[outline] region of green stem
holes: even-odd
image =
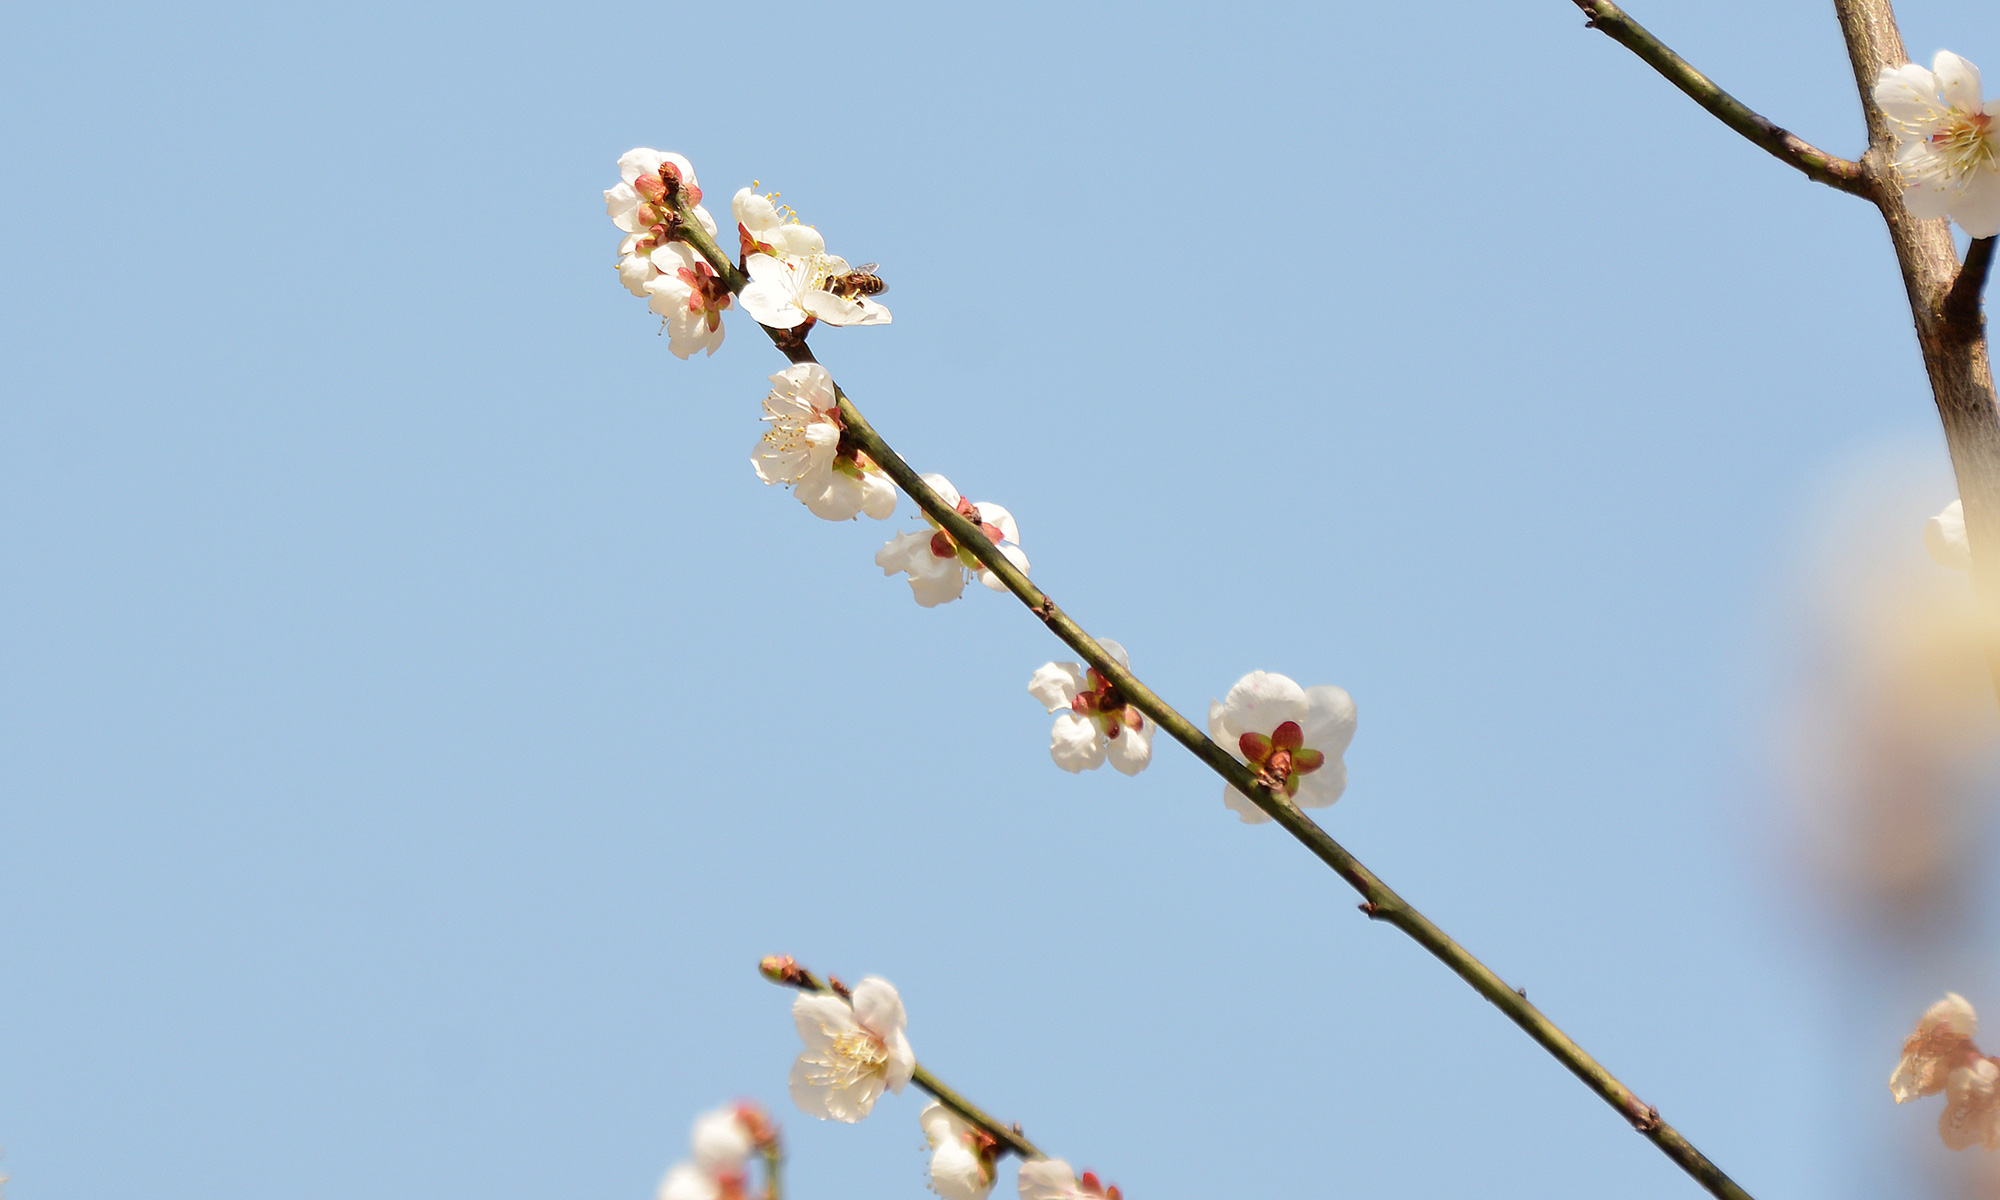
[[[941,1082],[919,1063],[914,1069],[912,1082],[970,1124],[980,1128],[1006,1149],[1025,1159],[1040,1159],[1046,1156],[1014,1126],[1005,1125],[969,1101],[960,1093]],[[847,991],[822,980],[787,956],[771,956],[760,963],[760,972],[771,981],[806,992],[833,995],[851,1003]]]
[[[1830,155],[1765,118],[1727,93],[1630,17],[1611,0],[1573,0],[1588,18],[1588,25],[1608,35],[1635,54],[1718,119],[1756,145],[1815,180],[1863,198],[1874,199],[1873,188],[1859,163]]]
[[[761,1149],[760,1153],[764,1163],[766,1181],[765,1200],[782,1200],[781,1168],[782,1152],[775,1138]]]
[[[1750,1196],[1685,1138],[1518,992],[1399,896],[1299,809],[1280,789],[1276,791],[1126,669],[1021,572],[977,526],[944,502],[879,434],[837,384],[835,390],[844,436],[870,457],[936,523],[990,571],[1062,641],[1105,677],[1133,705],[1291,834],[1362,896],[1361,911],[1403,931],[1487,999],[1713,1195],[1729,1200],[1750,1200]],[[766,328],[775,345],[794,363],[817,361],[801,336]],[[953,1094],[926,1088],[954,1111],[1000,1137],[1000,1129]],[[704,237],[694,244],[721,271],[713,241]],[[1011,1133],[1000,1140],[1020,1152]]]

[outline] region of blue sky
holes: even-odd
[[[1957,979],[1887,962],[1862,981],[1787,876],[1766,733],[1792,627],[1787,580],[1831,478],[1887,452],[1928,480],[1910,534],[1951,492],[1894,262],[1875,214],[1738,141],[1558,0],[1397,6],[675,6],[572,16],[546,6],[53,6],[16,12],[0,56],[1,235],[9,268],[0,332],[0,1148],[12,1198],[649,1195],[700,1108],[750,1094],[785,1122],[796,1199],[924,1194],[915,1097],[892,1098],[857,1128],[812,1124],[785,1101],[789,999],[755,975],[765,953],[900,985],[924,1063],[1128,1195],[1694,1195],[1682,1175],[1438,964],[1384,926],[1275,829],[1238,826],[1209,776],[1167,745],[1139,779],[1055,771],[1026,678],[1060,649],[1012,602],[982,591],[926,612],[870,561],[894,525],[828,526],[748,470],[765,376],[783,362],[741,319],[716,357],[682,364],[617,280],[600,194],[631,145],[686,153],[717,204],[754,177],[892,283],[893,326],[815,333],[819,356],[909,460],[1015,512],[1037,581],[1186,712],[1256,667],[1349,689],[1361,714],[1333,834],[1540,1005],[1759,1197],[1886,1190],[1881,1145],[1934,1117],[1889,1106],[1882,1084],[1907,1019]],[[1753,7],[1659,0],[1634,14],[1747,102],[1836,153],[1861,149],[1859,109],[1831,14],[1801,0]],[[1905,4],[1910,46],[2000,64],[1964,5]],[[1843,990],[1883,998],[1856,1019]]]

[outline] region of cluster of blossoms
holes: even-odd
[[[1976,239],[2000,235],[2000,147],[1992,116],[1985,111],[1979,71],[1972,63],[1948,51],[1938,52],[1929,71],[1912,63],[1882,69],[1873,90],[1873,98],[1896,128],[1899,143],[1895,161],[1911,214],[1920,217],[1950,217]]]
[[[665,320],[671,352],[684,360],[700,350],[712,355],[724,340],[723,312],[733,304],[731,290],[709,261],[687,243],[683,207],[689,210],[709,239],[717,238],[718,225],[700,204],[702,193],[691,164],[681,155],[641,147],[619,158],[621,182],[604,192],[607,213],[624,235],[615,264],[622,284]],[[823,237],[768,197],[743,187],[732,200],[741,251],[739,266],[750,278],[738,299],[754,319],[773,329],[792,330],[819,320],[834,325],[889,323],[891,314],[873,298],[887,288],[871,267],[851,268],[845,260],[827,253]]]
[[[1956,1151],[1981,1143],[1989,1150],[2000,1149],[2000,1062],[1981,1053],[1973,1040],[1977,1026],[1977,1015],[1969,1002],[1955,993],[1949,993],[1925,1012],[1903,1047],[1901,1057],[1888,1082],[1898,1104],[1942,1091],[1948,1099],[1939,1121],[1939,1134],[1947,1147]]]
[[[906,572],[917,604],[931,608],[956,599],[962,594],[969,573],[994,591],[1006,591],[1004,582],[927,515],[932,532],[915,531],[899,534],[876,553],[875,560],[887,576]],[[970,502],[941,474],[926,474],[921,478],[946,505],[976,524],[1007,560],[1025,574],[1031,564],[1020,547],[1017,524],[1007,509],[992,502]]]
[[[692,1159],[674,1165],[666,1174],[658,1190],[658,1200],[746,1200],[748,1193],[747,1161],[754,1151],[776,1156],[777,1129],[761,1106],[746,1101],[706,1112],[695,1121],[691,1136]]]

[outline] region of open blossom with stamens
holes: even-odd
[[[1321,807],[1334,803],[1344,791],[1347,774],[1341,757],[1354,735],[1357,711],[1346,691],[1327,684],[1304,689],[1286,676],[1259,670],[1240,678],[1222,702],[1210,701],[1209,734],[1233,755],[1253,768],[1268,785],[1287,794],[1299,807]],[[1246,823],[1267,822],[1270,818],[1235,787],[1225,784],[1224,802]]]
[[[847,260],[827,253],[823,237],[812,227],[799,224],[789,209],[780,210],[771,197],[761,196],[745,187],[733,199],[745,269],[751,280],[740,295],[745,310],[761,323],[774,329],[791,329],[814,319],[833,325],[889,324],[891,316],[885,306],[853,290]]]
[[[1978,68],[1950,51],[1938,51],[1930,71],[1911,63],[1882,69],[1872,93],[1898,134],[1899,144],[1895,160],[1910,211],[1917,217],[1951,217],[1975,239],[2000,235],[2000,132],[1985,109]]]
[[[1018,1179],[1018,1189],[1021,1200],[1121,1200],[1120,1188],[1102,1185],[1093,1172],[1087,1171],[1079,1178],[1067,1162],[1059,1159],[1043,1159],[1021,1163]]]
[[[957,599],[962,593],[969,570],[991,589],[1004,592],[1005,584],[933,521],[931,533],[916,531],[899,534],[876,553],[875,561],[887,576],[906,571],[917,603],[929,608]],[[1029,561],[1018,545],[1018,528],[1010,513],[999,504],[967,501],[942,474],[927,474],[921,477],[941,499],[968,519],[978,523],[983,532],[1009,561],[1025,574],[1029,569]]]
[[[660,272],[646,287],[650,310],[666,318],[670,352],[683,359],[704,348],[711,356],[722,343],[725,335],[721,314],[733,301],[727,285],[715,273],[708,262],[685,243],[672,243],[653,249],[648,259]]]
[[[994,1164],[999,1144],[990,1134],[969,1124],[938,1101],[933,1100],[919,1113],[919,1120],[932,1150],[929,1172],[931,1189],[946,1200],[984,1200],[994,1186]]]
[[[1959,570],[1970,570],[1971,555],[1965,524],[1962,500],[1955,500],[1926,522],[1925,543],[1929,555],[1941,565]]]
[[[1052,731],[1050,753],[1055,765],[1073,773],[1097,768],[1107,760],[1124,775],[1135,775],[1150,762],[1150,742],[1156,726],[1129,703],[1097,670],[1076,662],[1051,662],[1036,670],[1027,688],[1052,713],[1058,714]],[[1120,643],[1100,638],[1102,649],[1122,666],[1129,666],[1128,655]]]
[[[899,1093],[912,1077],[916,1060],[905,1033],[906,1013],[896,989],[885,980],[868,976],[852,989],[850,1003],[833,994],[802,993],[794,1003],[793,1013],[804,1048],[790,1075],[790,1093],[799,1107],[810,1115],[852,1123],[866,1117],[885,1088]]]
[[[818,363],[796,364],[770,377],[773,387],[764,402],[767,431],[753,451],[752,464],[759,478],[770,484],[791,483],[798,498],[816,515],[829,520],[847,520],[862,512],[881,520],[893,515],[897,494],[894,486],[867,455],[843,442],[836,395],[831,375]]]

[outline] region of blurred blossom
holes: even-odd
[[[1937,503],[1910,471],[1891,471],[1856,480],[1828,514],[1819,552],[1808,565],[1790,623],[1806,640],[1796,691],[1782,717],[1781,755],[1796,810],[1797,847],[1808,873],[1853,917],[1900,927],[1949,916],[1961,907],[1977,831],[1991,795],[2000,719],[1983,643],[1993,624],[1982,617],[1965,573],[1945,569],[1919,550],[1913,528]],[[1956,504],[1932,519],[1926,542],[1948,541]]]

